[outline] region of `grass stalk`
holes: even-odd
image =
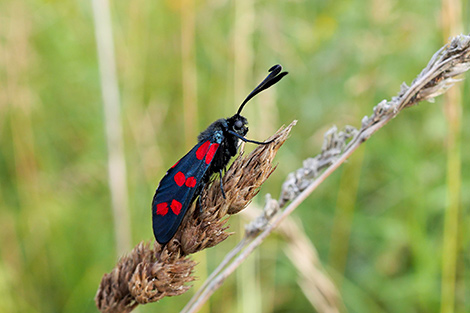
[[[92,7],[95,26],[95,32],[100,73],[100,79],[104,110],[104,120],[108,153],[108,183],[110,189],[114,222],[114,230],[117,249],[116,250],[118,256],[122,255],[130,248],[130,229],[128,207],[127,178],[125,162],[120,103],[120,97],[117,78],[113,36],[110,10],[108,0],[92,0]]]
[[[283,187],[279,201],[266,205],[265,209],[270,206],[280,208],[290,201],[289,205],[280,213],[274,216],[264,224],[256,223],[254,227],[247,227],[243,246],[239,245],[236,252],[229,255],[237,255],[232,259],[222,261],[228,264],[207,286],[199,295],[198,299],[192,299],[182,311],[186,313],[196,312],[224,282],[267,237],[327,178],[361,146],[371,136],[397,116],[404,109],[410,107],[424,100],[432,101],[436,97],[444,93],[459,80],[459,76],[470,69],[470,36],[461,35],[454,38],[434,54],[428,64],[410,85],[402,84],[399,94],[388,101],[384,100],[374,107],[373,114],[369,117],[365,116],[362,121],[360,129],[337,133],[335,128],[325,133],[325,142],[322,153],[311,159],[304,161],[304,167],[289,175]]]
[[[447,140],[447,182],[446,186],[447,206],[444,219],[442,258],[441,308],[441,313],[450,313],[456,311],[456,292],[457,268],[459,253],[459,232],[460,226],[459,219],[461,208],[461,187],[462,183],[461,172],[461,144],[460,140],[461,136],[462,110],[462,101],[461,88],[454,88],[447,93],[444,97],[444,105],[445,113],[448,125]],[[462,31],[462,19],[461,15],[462,9],[462,4],[460,0],[442,0],[442,20],[444,37],[446,38],[453,33],[458,33]]]

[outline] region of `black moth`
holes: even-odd
[[[174,165],[169,169],[161,181],[153,198],[152,207],[153,230],[155,238],[160,244],[167,244],[175,234],[187,210],[200,193],[205,185],[209,182],[212,175],[216,173],[220,174],[222,194],[225,198],[222,182],[222,173],[232,157],[236,155],[240,140],[257,144],[267,144],[271,142],[261,142],[250,140],[244,137],[248,131],[247,119],[240,114],[246,103],[257,94],[280,81],[288,72],[282,72],[282,65],[275,65],[269,69],[269,74],[247,97],[240,106],[236,114],[229,118],[216,120],[198,136],[198,144]]]

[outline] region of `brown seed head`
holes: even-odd
[[[190,259],[188,255],[217,244],[223,241],[233,233],[227,232],[227,215],[235,214],[244,209],[258,192],[260,187],[275,169],[272,163],[275,155],[280,147],[286,140],[290,131],[295,124],[293,121],[287,128],[282,128],[268,140],[273,140],[270,144],[260,145],[246,157],[241,154],[236,158],[223,178],[223,183],[226,199],[222,197],[219,180],[215,180],[209,187],[202,192],[201,199],[196,201],[188,211],[180,227],[172,240],[163,246],[155,242],[151,248],[150,243],[140,243],[127,255],[121,258],[113,270],[109,273],[104,275],[95,298],[95,302],[99,310],[106,313],[121,312],[131,312],[137,305],[157,301],[166,296],[175,296],[186,292],[190,287],[189,283],[195,279],[191,274],[196,263]]]

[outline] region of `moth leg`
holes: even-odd
[[[222,179],[222,169],[219,170],[219,175],[220,187],[222,194],[223,198],[226,199],[226,196],[223,188]]]
[[[261,142],[253,140],[248,139],[242,136],[231,130],[228,130],[229,133],[235,136],[241,140],[245,142],[252,143],[260,145],[266,145],[271,143],[275,141],[273,140],[271,140],[267,142]]]
[[[197,206],[199,207],[199,211],[201,214],[203,210],[202,209],[202,199],[200,195],[197,199]]]
[[[203,182],[205,183],[200,187],[199,191],[198,191],[195,193],[200,195],[198,196],[197,197],[197,205],[199,208],[199,212],[201,213],[203,212],[202,197],[202,190],[206,190],[205,189],[207,185],[207,182]]]

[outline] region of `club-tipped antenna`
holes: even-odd
[[[239,115],[247,102],[256,95],[262,91],[266,89],[267,89],[281,80],[284,76],[288,74],[288,72],[281,72],[282,70],[282,66],[278,64],[273,66],[268,70],[269,74],[245,99],[240,106],[237,112],[237,115]]]

